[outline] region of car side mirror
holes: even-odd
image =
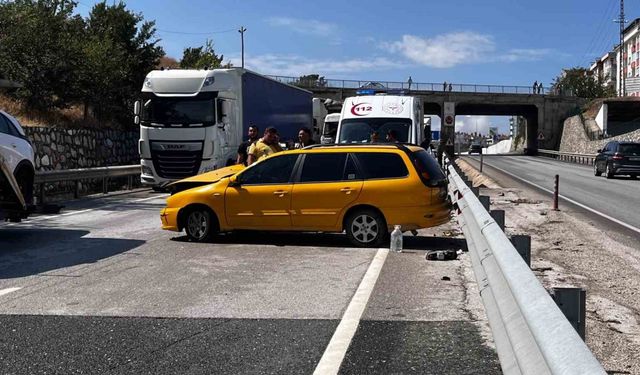
[[[602,149],[598,149],[597,152],[597,153],[601,153],[602,151]]]
[[[238,180],[237,175],[234,175],[229,178],[230,181],[229,184],[230,187],[236,187],[241,185],[240,181]]]

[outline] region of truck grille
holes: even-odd
[[[189,147],[185,150],[167,150],[152,144],[151,153],[153,164],[156,172],[160,177],[170,179],[181,179],[196,175],[200,168],[202,156],[201,142],[198,149],[194,151],[193,147]]]

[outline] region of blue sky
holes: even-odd
[[[237,30],[241,24],[248,29],[245,35],[245,66],[260,73],[290,76],[318,73],[328,78],[387,81],[405,81],[411,75],[413,82],[446,82],[530,86],[536,80],[548,87],[563,68],[588,64],[611,48],[616,43],[618,25],[612,21],[619,12],[619,0],[507,0],[335,1],[331,0],[313,1],[276,0],[266,1],[205,1],[131,0],[125,2],[128,8],[142,13],[146,20],[155,20],[162,46],[169,56],[180,59],[184,48],[203,45],[207,38],[213,40],[216,52],[239,66],[240,36]],[[625,11],[630,21],[640,16],[640,2],[627,2]],[[483,118],[480,128],[485,129],[489,124],[505,126],[505,118]],[[77,10],[85,16],[95,1],[81,0]],[[458,125],[465,121],[457,118]]]

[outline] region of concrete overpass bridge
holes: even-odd
[[[455,132],[455,116],[464,115],[519,116],[526,118],[527,148],[533,154],[539,147],[547,149],[558,149],[565,119],[579,112],[579,108],[586,103],[586,99],[569,96],[556,95],[549,88],[545,88],[539,93],[533,93],[533,87],[462,84],[424,83],[336,80],[327,79],[313,80],[302,80],[292,77],[270,76],[279,81],[297,85],[313,92],[318,97],[339,100],[356,95],[356,91],[361,89],[388,90],[402,90],[407,94],[419,97],[423,100],[425,115],[437,115],[444,119],[445,103],[454,103],[447,106],[454,109],[454,123],[449,128],[443,124],[441,129],[443,141],[452,137]],[[540,133],[545,138],[538,142]]]

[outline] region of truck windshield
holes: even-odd
[[[154,123],[161,125],[176,124],[192,124],[213,125],[215,122],[215,99],[211,98],[201,97],[188,98],[182,97],[154,97],[143,100],[141,119],[143,122]]]
[[[324,125],[323,134],[324,136],[333,137],[336,135],[338,126],[338,122],[335,122],[331,121],[329,122],[325,122]]]
[[[371,136],[374,131],[378,133],[379,141],[384,142],[387,134],[390,130],[394,130],[397,134],[397,140],[402,143],[408,142],[412,123],[411,119],[405,118],[367,118],[365,119],[357,118],[348,119],[342,120],[339,138],[339,143],[367,143],[371,141]]]

